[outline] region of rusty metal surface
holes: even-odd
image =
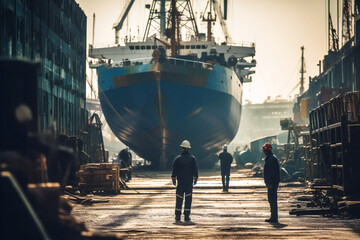
[[[281,185],[279,189],[279,224],[270,224],[263,221],[270,215],[265,186],[261,178],[250,178],[253,172],[249,170],[234,170],[231,175],[230,188],[228,193],[221,192],[221,181],[218,171],[200,172],[200,180],[194,189],[192,213],[191,215],[192,221],[188,223],[183,222],[179,223],[174,222],[175,190],[171,183],[170,172],[136,172],[133,180],[128,184],[133,190],[124,190],[121,194],[112,196],[96,196],[110,201],[107,203],[102,203],[90,206],[76,205],[72,213],[86,222],[87,226],[95,231],[112,232],[126,239],[360,239],[360,219],[342,219],[317,216],[297,216],[289,215],[289,211],[301,203],[295,198],[308,194],[309,189],[304,187],[299,184],[289,183]]]

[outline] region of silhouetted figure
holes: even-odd
[[[225,192],[227,192],[229,188],[230,173],[231,165],[233,158],[231,154],[227,152],[227,146],[226,143],[223,147],[223,152],[219,154],[219,156],[221,167],[221,171],[223,190]]]
[[[266,155],[264,167],[264,180],[267,188],[268,194],[268,200],[270,205],[271,211],[271,216],[270,218],[265,220],[267,222],[273,222],[277,223],[278,221],[278,217],[277,194],[277,190],[279,185],[280,179],[280,168],[278,159],[275,156],[272,152],[272,147],[270,143],[265,143],[262,148],[264,154]]]
[[[193,185],[196,185],[198,178],[198,170],[196,158],[187,151],[191,148],[190,141],[184,140],[181,145],[182,151],[181,155],[177,156],[174,160],[172,170],[172,180],[175,187],[176,185],[176,179],[178,182],[176,192],[176,197],[175,220],[180,221],[181,214],[182,208],[182,204],[185,196],[184,219],[186,221],[190,221],[190,215],[192,199],[192,195]]]
[[[120,168],[128,168],[128,170],[127,172],[123,171],[120,171],[120,176],[122,179],[126,179],[127,176],[127,180],[131,180],[132,166],[132,155],[130,152],[129,148],[128,147],[122,150],[121,150],[118,156],[118,159],[120,164]]]

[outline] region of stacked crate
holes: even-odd
[[[313,182],[317,180],[321,180],[323,187],[327,187],[340,190],[346,195],[360,195],[360,163],[359,159],[360,153],[360,91],[355,92],[351,92],[336,97],[316,108],[310,112],[310,133],[312,141],[313,159],[311,160],[314,170],[312,178]]]
[[[116,164],[102,163],[90,163],[92,164],[81,165],[79,170],[76,174],[79,179],[79,186],[80,192],[85,193],[96,191],[119,193],[120,191],[119,172],[119,168]]]

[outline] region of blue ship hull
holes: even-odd
[[[242,85],[232,70],[218,65],[211,69],[155,63],[135,66],[107,68],[103,65],[97,68],[99,81],[99,96],[103,112],[108,123],[114,134],[141,157],[151,161],[153,165],[161,169],[167,168],[171,165],[173,158],[181,152],[180,144],[185,139],[189,140],[192,147],[191,152],[196,156],[200,166],[212,166],[217,159],[215,155],[221,149],[222,145],[231,141],[236,134],[239,126],[241,114],[241,101]]]

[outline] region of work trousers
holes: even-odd
[[[183,184],[179,183],[176,190],[176,202],[175,215],[181,215],[182,206],[184,198],[185,198],[184,215],[185,215],[189,216],[190,214],[192,199],[192,193],[193,187],[192,183],[190,184]]]
[[[268,192],[268,201],[270,205],[271,219],[278,220],[278,211],[277,200],[277,196],[278,184],[275,184],[274,186],[273,184],[271,188],[267,188]]]
[[[222,180],[223,190],[228,190],[229,188],[230,172],[231,171],[221,171]]]

